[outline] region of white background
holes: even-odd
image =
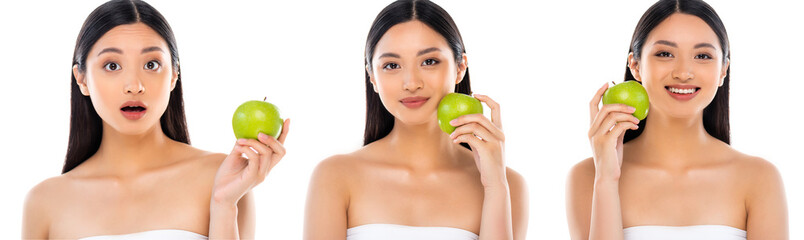
[[[258,202],[258,239],[297,239],[301,237],[306,189],[311,172],[318,162],[330,155],[353,151],[361,146],[364,123],[364,80],[363,53],[366,35],[376,14],[391,1],[280,1],[262,2],[204,1],[154,1],[150,3],[165,15],[176,33],[181,60],[187,117],[193,146],[210,151],[229,152],[234,140],[231,128],[231,114],[241,102],[269,97],[293,123],[286,144],[289,153],[255,192]],[[564,202],[565,179],[570,166],[591,155],[586,134],[589,120],[587,103],[601,83],[622,80],[630,38],[637,21],[653,1],[470,1],[442,0],[436,2],[449,11],[458,25],[467,46],[473,91],[490,96],[501,103],[506,135],[507,163],[526,177],[530,193],[529,239],[568,239]],[[0,176],[3,187],[0,205],[0,232],[4,239],[19,238],[22,207],[27,191],[37,183],[60,173],[66,149],[69,124],[69,75],[75,40],[85,17],[103,1],[4,1],[0,10],[0,73],[2,113],[0,120],[0,152],[5,163]],[[786,186],[792,240],[804,238],[804,185],[802,146],[802,79],[802,4],[795,1],[710,1],[725,23],[732,43],[731,110],[732,145],[740,151],[768,159],[780,169]]]

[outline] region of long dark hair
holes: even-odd
[[[158,33],[167,43],[170,52],[173,68],[179,73],[177,82],[170,95],[168,106],[160,119],[160,123],[163,133],[173,140],[188,144],[190,143],[183,105],[178,51],[173,31],[165,19],[155,8],[140,0],[112,0],[97,7],[86,19],[77,38],[72,64],[82,72],[86,71],[86,62],[89,52],[95,43],[107,32],[116,26],[137,23],[142,23],[148,26]],[[69,138],[67,152],[62,173],[66,173],[79,165],[98,151],[102,138],[102,121],[93,106],[90,97],[82,94],[74,76],[71,72],[71,113]]]
[[[682,13],[692,15],[698,17],[708,24],[717,36],[722,50],[724,65],[730,57],[730,53],[728,36],[724,25],[719,16],[711,6],[701,0],[660,0],[648,9],[641,18],[635,29],[631,42],[629,52],[633,53],[635,60],[639,60],[645,40],[650,32],[666,18],[675,13]],[[730,145],[729,102],[729,89],[730,67],[726,70],[727,74],[721,87],[719,87],[713,100],[704,110],[703,115],[703,122],[706,132],[712,136]],[[638,137],[642,132],[649,117],[639,123],[639,129],[626,131],[623,142],[626,142]],[[625,80],[631,80],[635,79],[629,69],[626,65]]]
[[[388,135],[394,127],[394,117],[383,105],[378,94],[374,92],[368,71],[370,71],[373,56],[377,44],[383,35],[392,27],[398,24],[416,20],[420,21],[428,26],[445,38],[452,51],[456,61],[460,63],[463,55],[466,51],[460,32],[450,15],[442,8],[436,4],[427,0],[398,0],[385,7],[376,17],[371,27],[367,38],[365,52],[365,65],[368,69],[365,74],[366,94],[366,122],[364,136],[364,146]],[[461,82],[457,84],[454,91],[460,93],[471,94],[469,73],[467,69]]]

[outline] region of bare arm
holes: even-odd
[[[46,201],[48,199],[46,195],[46,190],[43,183],[40,183],[29,192],[23,208],[22,231],[22,239],[47,239],[49,236],[49,225],[48,210],[47,206],[49,206]]]
[[[529,214],[529,197],[526,183],[523,177],[518,173],[509,168],[507,171],[507,177],[509,185],[511,200],[512,226],[514,238],[516,240],[522,240],[526,239]]]
[[[746,227],[748,240],[766,239],[775,240],[785,240],[789,239],[789,235],[787,209],[786,199],[782,180],[778,171],[773,165],[766,161],[760,159],[757,163],[755,167],[750,167],[754,180],[746,199],[747,221]]]
[[[226,157],[216,173],[210,205],[209,239],[238,239],[242,238],[253,239],[255,230],[255,219],[253,198],[250,193],[252,188],[261,183],[270,171],[282,158],[285,154],[284,142],[289,130],[289,119],[286,119],[278,140],[260,132],[258,139],[238,139],[231,153]],[[248,158],[242,158],[244,154]]]
[[[603,94],[608,88],[608,84],[604,84],[597,92],[589,104],[590,112],[590,128],[588,135],[593,152],[592,162],[594,175],[592,183],[591,197],[581,191],[588,191],[588,176],[571,176],[570,186],[571,190],[568,209],[570,227],[574,239],[611,240],[623,240],[622,221],[622,215],[619,194],[619,183],[623,154],[623,139],[625,131],[637,129],[639,120],[630,114],[636,109],[622,104],[608,104],[598,107]],[[588,210],[581,206],[589,197],[592,203]],[[589,213],[589,222],[587,227],[585,221],[578,218],[585,217],[587,210]],[[577,180],[581,182],[571,182]],[[576,207],[580,209],[571,209]]]
[[[242,239],[255,239],[255,226],[256,220],[253,195],[248,193],[236,204],[229,204],[222,202],[216,202],[213,200],[210,205],[210,238],[223,238],[236,236]]]
[[[346,239],[347,222],[348,190],[340,170],[343,166],[338,161],[337,156],[332,158],[322,161],[316,168],[312,175],[308,191],[306,203],[304,234],[303,239],[308,240],[339,239]]]
[[[477,94],[473,96],[491,108],[491,120],[480,114],[463,115],[453,120],[449,123],[456,128],[450,136],[454,143],[466,143],[471,147],[484,189],[484,200],[482,208],[479,238],[483,240],[494,239],[514,239],[511,203],[511,191],[504,159],[504,144],[505,138],[502,129],[500,105],[487,96]]]
[[[239,236],[243,239],[255,239],[256,223],[256,214],[254,195],[250,192],[240,199],[237,205],[237,228],[239,232]]]
[[[589,239],[589,233],[591,217],[592,196],[594,185],[594,165],[592,158],[588,158],[575,166],[571,170],[567,181],[566,198],[566,205],[567,217],[571,239],[576,240],[584,240]]]

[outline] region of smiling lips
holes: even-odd
[[[412,108],[416,108],[420,107],[426,103],[429,99],[430,98],[424,97],[410,97],[400,100],[400,101],[405,107]]]
[[[668,86],[664,86],[669,95],[677,100],[684,101],[690,100],[696,96],[701,88],[693,85],[672,85]]]
[[[130,120],[137,120],[141,118],[145,115],[147,109],[143,103],[139,101],[129,101],[122,104],[120,110],[122,115],[126,118]]]

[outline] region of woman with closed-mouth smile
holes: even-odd
[[[437,119],[437,106],[444,96],[453,92],[471,94],[466,53],[459,31],[448,13],[432,2],[424,0],[400,0],[389,5],[379,13],[369,32],[365,49],[366,123],[363,148],[351,153],[333,156],[322,161],[313,173],[309,189],[306,211],[304,239],[346,239],[350,240],[373,239],[494,239],[524,239],[527,225],[527,192],[523,177],[505,166],[504,141],[499,105],[486,95],[473,95],[491,108],[491,120],[480,114],[463,115],[450,123],[457,128],[451,135],[441,132]]]

